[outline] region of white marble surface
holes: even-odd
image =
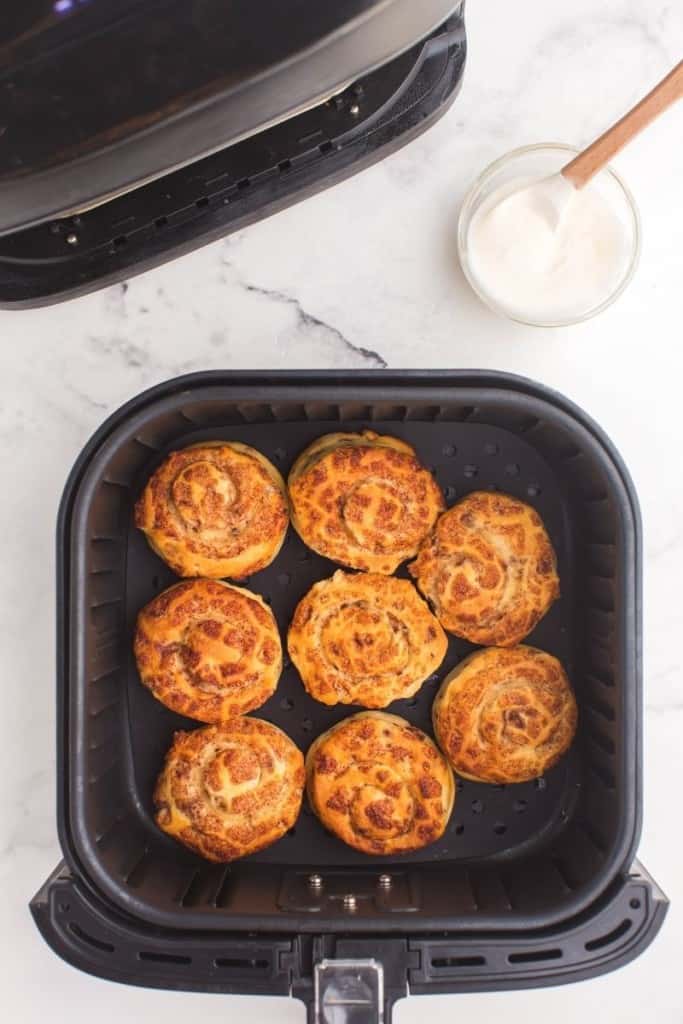
[[[683,677],[679,649],[683,563],[681,253],[683,230],[683,105],[668,114],[616,162],[641,205],[644,238],[641,266],[628,292],[605,315],[581,327],[557,331],[525,329],[498,320],[470,294],[455,261],[454,226],[459,203],[469,182],[485,164],[513,146],[538,141],[586,142],[655,82],[683,53],[683,8],[679,0],[574,0],[571,4],[538,0],[469,0],[470,57],[463,92],[450,113],[423,138],[377,167],[318,197],[181,261],[102,293],[52,309],[0,315],[0,433],[4,486],[0,507],[2,738],[0,746],[0,959],[4,1019],[32,1023],[47,1019],[85,1024],[148,1019],[221,1021],[243,1011],[254,1021],[303,1022],[303,1011],[294,1001],[159,993],[113,985],[79,974],[49,953],[29,919],[26,903],[59,859],[54,810],[54,527],[58,498],[71,463],[95,427],[124,400],[149,385],[185,371],[213,367],[493,367],[529,375],[562,390],[593,414],[612,436],[632,471],[642,502],[645,530],[645,822],[639,855],[675,902],[662,934],[641,959],[617,974],[569,988],[508,994],[415,999],[398,1005],[396,1021],[409,1024],[428,1012],[435,1020],[466,1019],[572,1023],[599,1008],[605,1022],[681,1024],[683,1009],[679,962],[683,941],[679,780],[683,767]]]

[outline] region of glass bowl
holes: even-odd
[[[539,178],[556,173],[579,151],[571,146],[555,143],[545,143],[523,147],[509,152],[488,166],[473,183],[463,201],[458,220],[458,252],[463,271],[471,287],[484,303],[496,312],[514,321],[532,326],[549,327],[567,326],[587,320],[610,306],[624,290],[633,276],[639,260],[641,240],[639,215],[631,192],[615,172],[609,167],[598,173],[591,182],[591,187],[598,189],[610,204],[622,223],[630,256],[625,263],[625,270],[609,293],[597,304],[575,316],[541,320],[522,314],[519,309],[507,309],[487,292],[484,283],[474,274],[468,255],[468,232],[473,214],[493,191],[513,180]]]

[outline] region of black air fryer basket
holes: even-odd
[[[634,862],[641,812],[641,531],[636,495],[620,458],[599,428],[565,398],[523,379],[487,372],[204,373],[173,380],[139,396],[110,417],[84,449],[65,488],[58,529],[58,708],[59,832],[65,861],[34,899],[31,910],[46,940],[64,959],[93,974],[135,984],[206,991],[291,994],[307,1001],[312,1021],[355,1012],[354,1020],[380,1020],[401,995],[556,984],[608,971],[637,955],[654,937],[666,912],[666,898]],[[228,866],[209,865],[162,834],[152,822],[152,785],[175,729],[197,726],[164,708],[139,683],[132,654],[132,636],[137,610],[175,579],[133,526],[133,503],[153,469],[169,451],[203,439],[228,438],[253,444],[286,473],[296,455],[315,438],[340,426],[349,431],[369,428],[410,440],[442,486],[448,504],[477,487],[506,491],[531,503],[543,517],[558,555],[562,595],[529,639],[562,659],[576,690],[580,708],[578,736],[570,752],[547,776],[524,785],[492,786],[459,780],[455,811],[443,839],[420,852],[376,861],[343,846],[304,807],[296,826],[275,846]],[[248,581],[270,603],[284,634],[296,603],[315,580],[331,575],[333,564],[307,550],[292,529],[275,563]],[[355,709],[323,706],[309,698],[288,661],[276,693],[257,713],[283,728],[304,751],[316,735]],[[472,647],[452,637],[445,663],[411,700],[396,702],[389,708],[430,732],[430,706],[440,680]]]

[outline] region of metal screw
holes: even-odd
[[[323,885],[323,881],[322,877],[318,874],[311,874],[308,879],[310,887],[317,890],[321,889]]]
[[[360,112],[360,107],[358,103],[353,103],[349,108],[349,113],[353,116],[358,116]]]
[[[352,894],[346,894],[343,898],[343,908],[348,912],[354,912],[357,908],[357,902],[356,897]]]
[[[386,890],[391,888],[392,882],[392,877],[388,874],[382,874],[379,876],[378,883],[379,887]]]
[[[72,232],[66,236],[66,241],[69,245],[74,246],[78,244],[78,236]]]

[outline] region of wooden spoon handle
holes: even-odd
[[[683,61],[680,61],[665,78],[634,107],[589,146],[569,162],[561,171],[562,175],[571,182],[579,190],[601,169],[636,135],[646,127],[660,114],[677,100],[683,97]]]

